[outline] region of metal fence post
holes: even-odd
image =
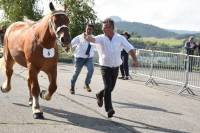
[[[178,90],[178,94],[180,94],[184,92],[185,91],[186,91],[190,94],[195,95],[195,94],[190,88],[188,84],[189,76],[189,67],[192,67],[189,65],[193,65],[191,64],[190,63],[190,56],[188,55],[186,55],[186,72],[185,70],[186,74],[186,79],[185,83],[183,87],[179,92]]]
[[[158,85],[155,80],[154,80],[152,76],[153,76],[153,71],[154,61],[153,63],[154,57],[155,55],[153,49],[151,52],[151,66],[149,75],[149,79],[146,81],[145,85],[148,85],[150,83],[153,85],[159,86]]]

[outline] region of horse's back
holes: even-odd
[[[19,21],[21,22],[16,22],[10,25],[7,29],[5,33],[5,37],[6,35],[8,37],[10,33],[15,32],[19,30],[23,30],[24,28],[28,27],[28,24],[25,22],[23,22]]]

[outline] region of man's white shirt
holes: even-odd
[[[122,63],[121,57],[121,53],[122,49],[125,49],[126,52],[128,52],[132,49],[134,49],[134,47],[129,43],[125,37],[117,33],[114,33],[114,35],[111,40],[104,34],[99,35],[95,37],[95,42],[96,50],[98,51],[99,57],[99,63],[101,66],[116,67],[120,66]]]
[[[92,58],[94,55],[94,46],[93,46],[91,42],[90,44],[92,45],[90,51],[89,56],[85,54],[88,47],[89,42],[88,41],[84,39],[84,35],[83,33],[79,35],[72,39],[71,44],[72,48],[76,47],[75,48],[75,52],[74,55],[76,58]]]

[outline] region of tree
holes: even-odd
[[[38,9],[36,5],[38,1],[39,0],[0,0],[0,9],[4,11],[4,21],[12,23],[12,22],[24,20],[23,19],[25,15],[28,19],[36,20],[40,19],[42,16],[42,11]]]
[[[91,23],[95,24],[95,33],[98,34],[101,32],[101,25],[100,23],[96,23],[97,21],[97,16],[95,15],[95,11],[91,8],[94,4],[93,0],[53,0],[56,2],[61,4],[62,5],[67,4],[67,14],[69,15],[70,23],[69,25],[70,29],[71,36],[74,37],[84,31],[86,23]],[[41,0],[0,0],[0,9],[4,10],[5,16],[5,20],[0,22],[0,26],[4,25],[4,24],[8,25],[10,23],[23,20],[24,16],[25,16],[29,19],[36,20],[40,19],[42,16],[42,11],[38,8],[37,3]]]
[[[83,32],[87,23],[91,23],[96,25],[95,30],[98,35],[99,31],[100,33],[99,26],[100,28],[99,23],[95,24],[97,17],[95,14],[95,12],[92,8],[92,7],[94,4],[93,0],[56,0],[62,4],[66,3],[67,7],[67,12],[69,16],[70,22],[70,26],[69,24],[70,29],[70,33],[72,37],[72,38]]]

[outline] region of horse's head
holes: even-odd
[[[52,12],[50,20],[49,19],[49,24],[56,37],[59,44],[61,44],[62,47],[65,47],[66,50],[68,50],[70,46],[71,38],[69,33],[69,29],[68,25],[69,23],[69,19],[66,13],[66,7],[64,11],[58,10],[57,12],[55,9],[52,3],[49,4],[50,9]]]

